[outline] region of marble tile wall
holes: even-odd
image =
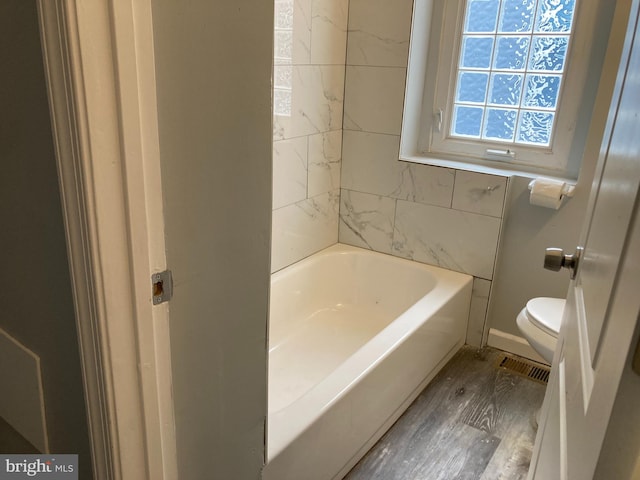
[[[336,242],[338,238],[338,225],[346,48],[348,5],[349,0],[275,0],[274,45],[274,120],[272,271],[276,271]]]
[[[467,342],[480,346],[501,226],[507,179],[503,177],[398,161],[401,124],[413,0],[350,0],[349,8],[346,68],[339,234],[338,241],[474,275],[473,296]]]
[[[468,338],[469,343],[480,345],[498,244],[507,180],[502,177],[398,161],[399,144],[413,0],[275,0],[273,210],[272,271],[276,271],[338,241],[474,275],[474,292]]]

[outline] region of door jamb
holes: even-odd
[[[169,336],[169,309],[167,304],[152,306],[151,274],[166,269],[157,119],[151,0],[109,0],[88,3],[81,0],[38,0],[41,36],[74,298],[94,473],[96,479],[147,479],[172,480],[178,477],[171,384],[171,366]]]

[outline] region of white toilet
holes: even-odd
[[[560,328],[565,303],[565,299],[542,297],[538,297],[528,301],[526,305],[518,315],[516,321],[521,332],[534,350],[550,365],[552,361]]]

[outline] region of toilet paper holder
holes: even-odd
[[[562,197],[566,197],[570,198],[573,197],[575,190],[575,185],[571,184],[565,182],[562,188],[561,195]],[[528,185],[528,190],[531,191],[535,182],[538,180],[545,180],[544,178],[540,177],[541,178],[536,178],[530,181]]]

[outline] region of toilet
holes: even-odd
[[[550,365],[552,361],[560,328],[565,303],[565,299],[545,297],[538,297],[528,301],[526,305],[517,316],[516,321],[521,332],[534,350]]]

